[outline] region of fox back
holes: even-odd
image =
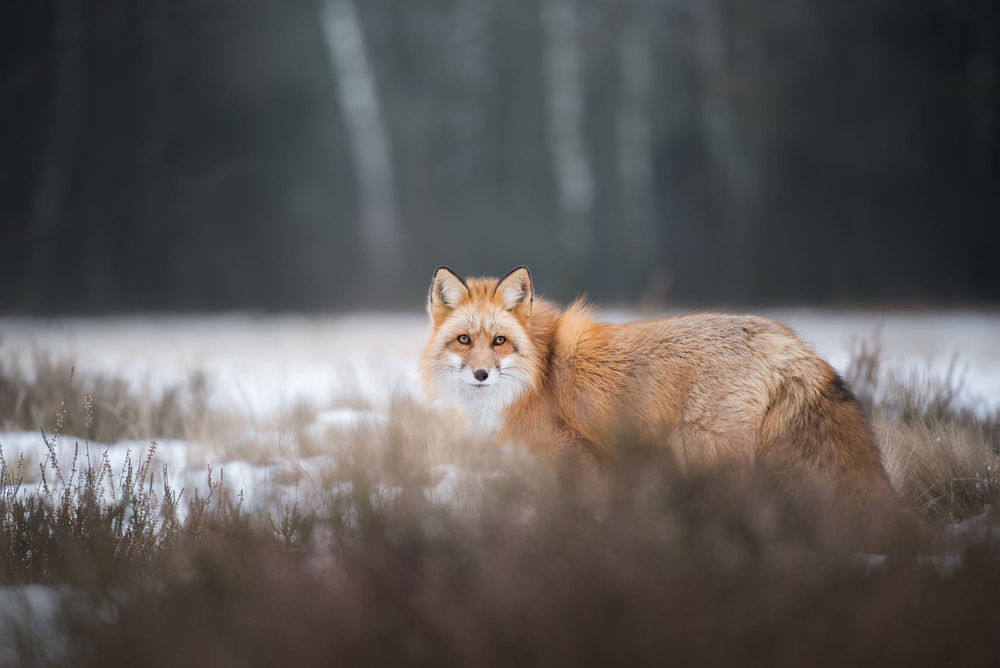
[[[672,449],[683,466],[711,465],[732,460],[769,465],[791,479],[810,474],[831,475],[847,494],[893,496],[869,424],[840,377],[785,326],[763,317],[706,313],[624,324],[595,322],[589,309],[579,301],[564,311],[534,296],[530,272],[519,266],[504,277],[463,279],[443,266],[434,273],[427,306],[433,328],[419,367],[428,397],[464,411],[472,427],[506,442],[518,442],[536,453],[591,462],[595,466],[612,453],[617,435],[624,433]]]

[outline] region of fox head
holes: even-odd
[[[421,362],[421,371],[426,389],[434,397],[465,410],[473,422],[495,430],[502,410],[535,384],[540,355],[539,347],[531,338],[529,325],[534,301],[530,272],[522,265],[501,278],[472,278],[465,280],[446,267],[439,267],[434,274],[427,301],[427,309],[432,323],[432,332]]]

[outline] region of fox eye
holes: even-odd
[[[494,346],[500,346],[504,344],[507,340],[505,336],[499,335],[494,337],[492,344]]]
[[[457,337],[457,341],[461,344],[465,345],[469,345],[471,342],[470,336],[466,334],[462,334]]]

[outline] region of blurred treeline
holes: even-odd
[[[498,273],[522,263],[532,267],[539,291],[562,300],[584,290],[601,301],[691,303],[935,304],[996,302],[1000,296],[998,161],[1000,154],[1000,6],[995,0],[871,1],[627,0],[8,0],[0,11],[0,308],[7,312],[235,308],[294,309],[420,305],[434,266],[447,263],[461,273]]]

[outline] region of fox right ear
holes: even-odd
[[[464,280],[447,267],[441,265],[435,271],[429,293],[427,306],[429,314],[433,316],[441,309],[451,310],[460,305],[471,294]]]
[[[494,290],[494,296],[499,296],[502,307],[520,317],[526,317],[530,315],[533,301],[533,291],[530,272],[526,266],[519,266],[508,273],[505,277],[500,280]]]

